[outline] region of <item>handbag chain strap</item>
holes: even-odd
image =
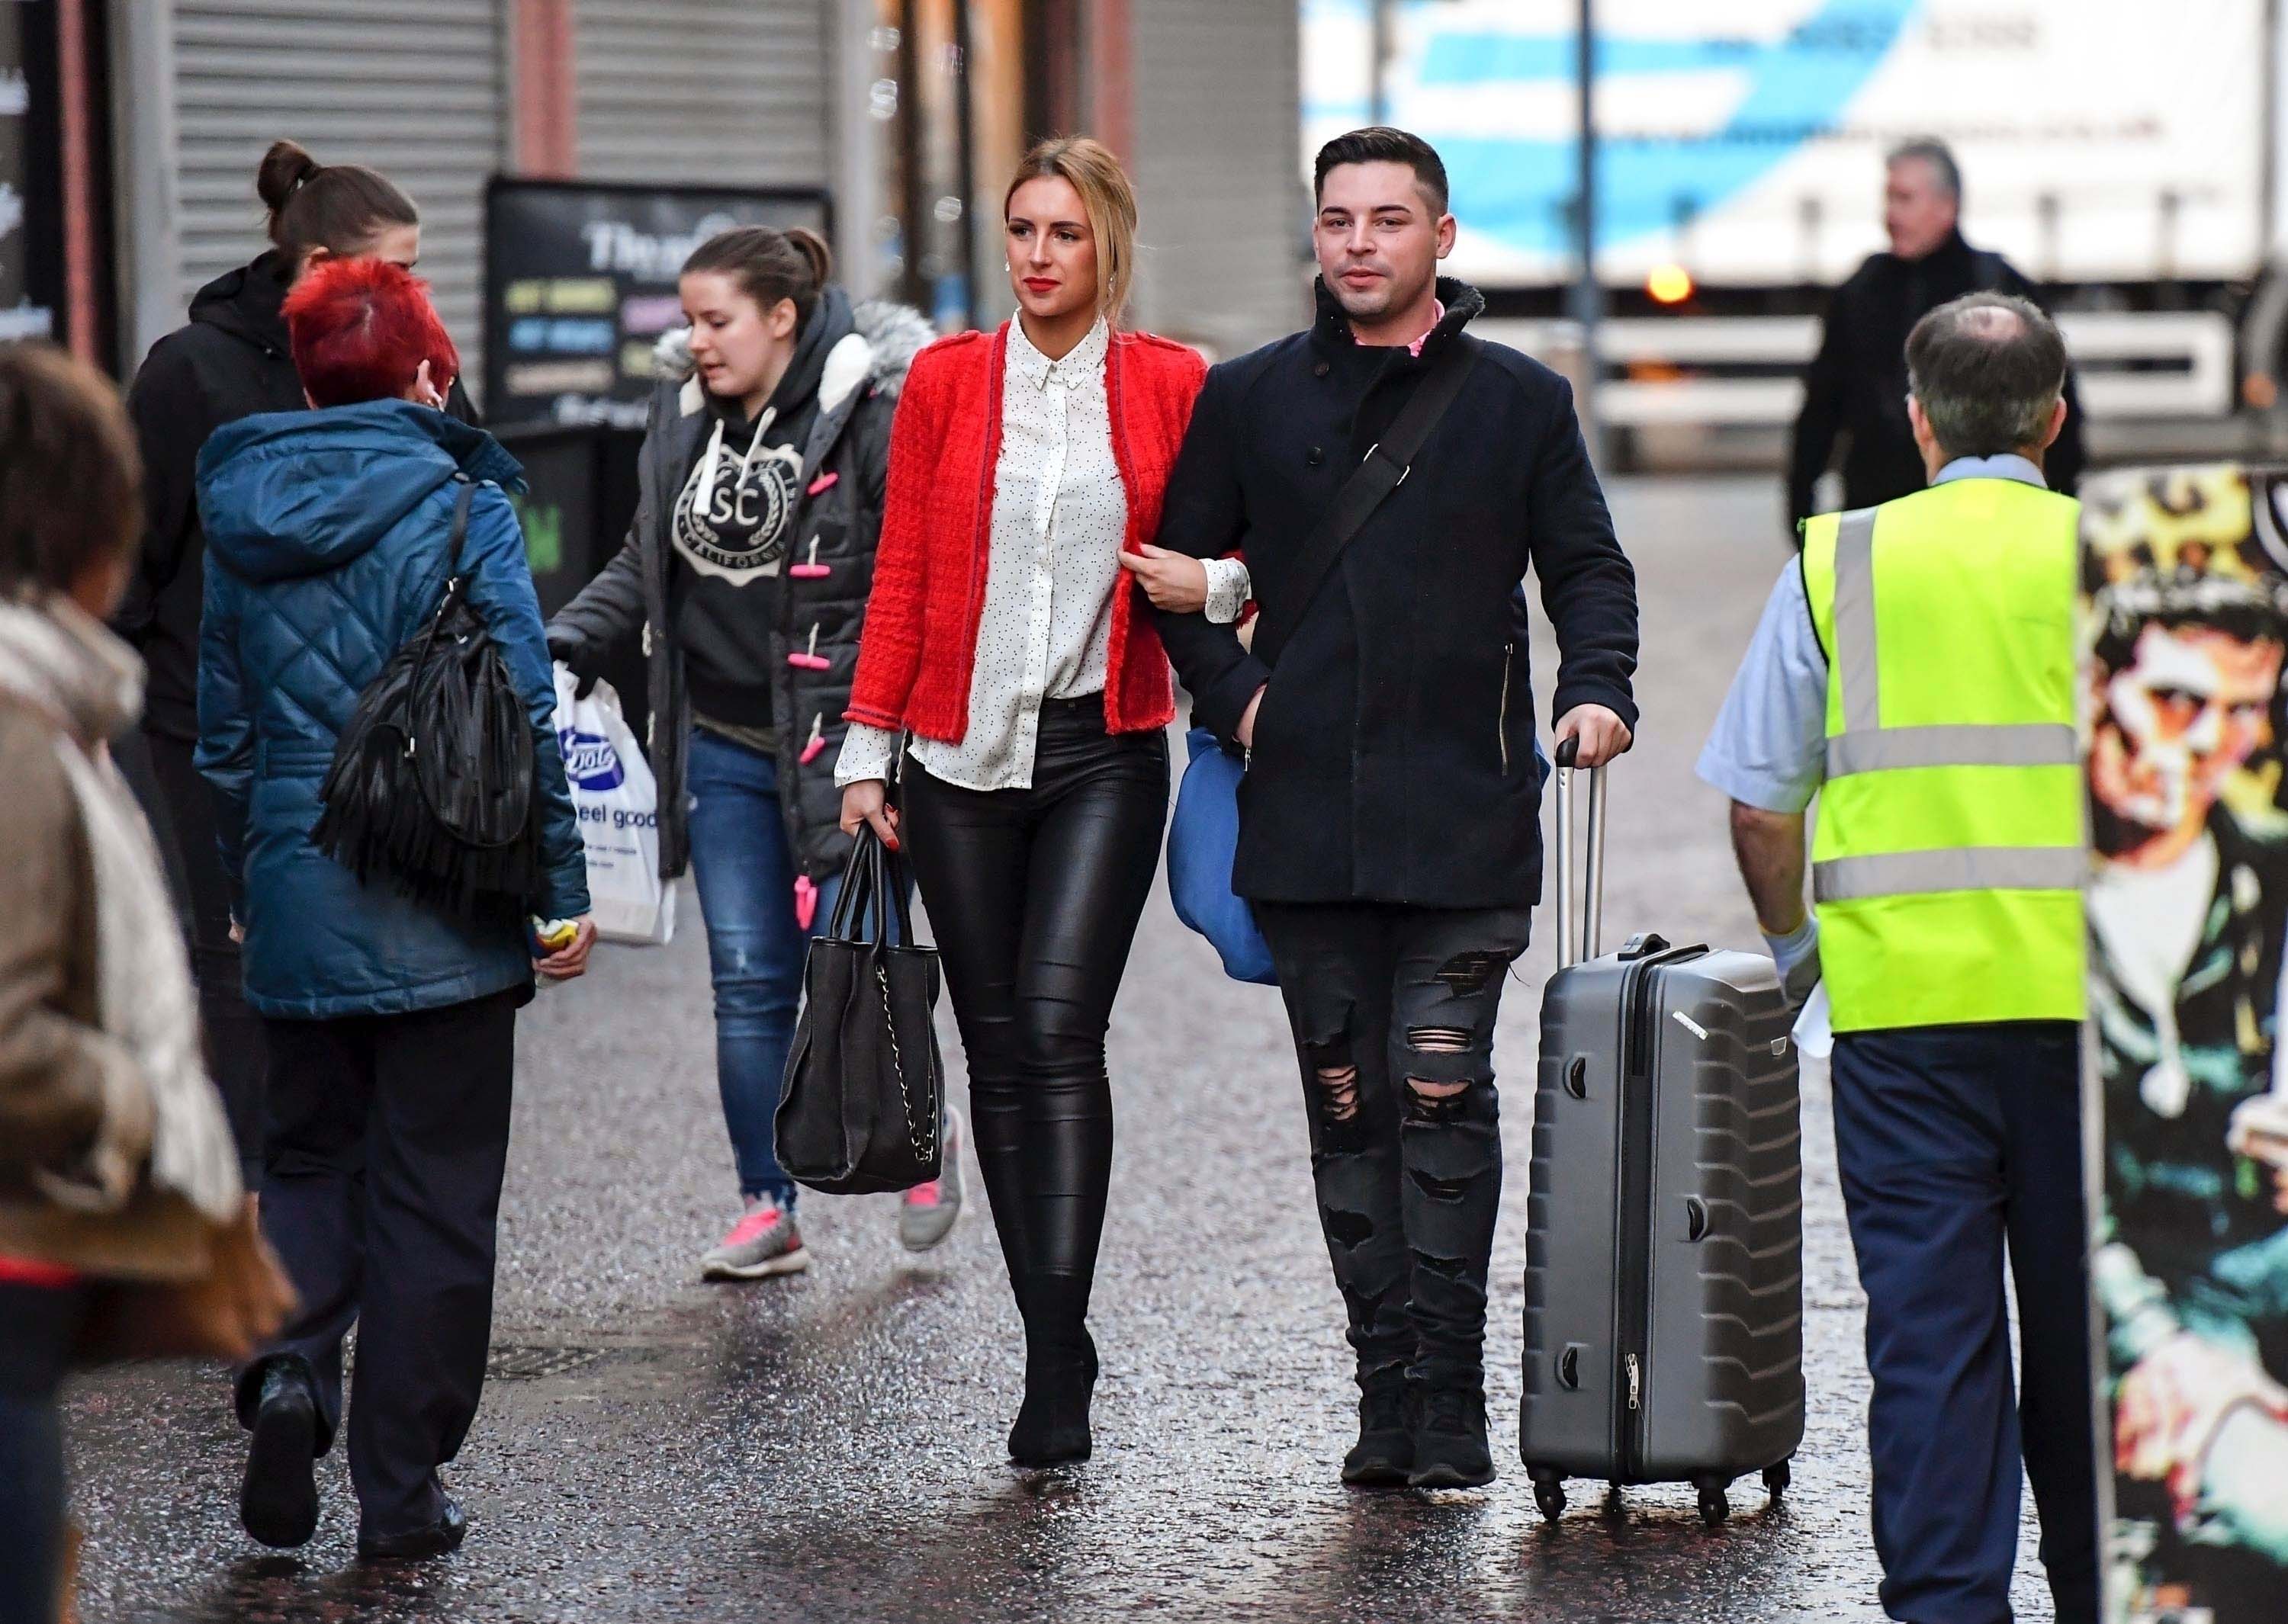
[[[886,1026],[889,1036],[893,1066],[898,1083],[910,1142],[922,1166],[937,1159],[937,1121],[933,1117],[926,1137],[915,1126],[915,1114],[903,1063],[886,967],[878,955],[876,962],[876,979],[881,994]]]

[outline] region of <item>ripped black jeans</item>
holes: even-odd
[[[1434,1386],[1481,1384],[1488,1270],[1500,1196],[1501,1152],[1491,1043],[1505,971],[1529,939],[1528,909],[1439,909],[1370,903],[1257,904],[1255,913],[1273,956],[1296,1038],[1308,1108],[1315,1187],[1336,1279],[1345,1300],[1362,1388],[1405,1375]]]

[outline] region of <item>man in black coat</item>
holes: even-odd
[[[1540,881],[1538,764],[1523,641],[1514,632],[1511,597],[1530,566],[1558,636],[1557,737],[1578,739],[1582,764],[1601,764],[1630,746],[1638,623],[1633,570],[1617,545],[1563,379],[1524,355],[1464,333],[1484,303],[1474,289],[1435,274],[1455,236],[1442,162],[1418,137],[1376,128],[1331,141],[1317,157],[1318,319],[1311,329],[1211,370],[1167,488],[1159,546],[1135,567],[1198,722],[1249,755],[1234,887],[1251,902],[1273,955],[1302,1062],[1320,1210],[1358,1360],[1362,1436],[1343,1465],[1346,1481],[1448,1486],[1490,1480],[1482,1380],[1485,1285],[1501,1183],[1491,1035],[1506,967],[1525,947]],[[1284,600],[1330,503],[1442,357],[1466,367],[1458,394],[1392,491],[1301,603]],[[1225,625],[1174,608],[1200,602],[1208,566],[1235,553],[1284,639],[1268,665]]]
[[[1905,339],[1916,322],[1932,309],[1972,291],[2003,291],[2032,299],[2033,286],[1998,253],[1971,249],[1958,229],[1962,182],[1950,149],[1936,140],[1918,140],[1895,148],[1887,161],[1884,219],[1892,250],[1870,257],[1834,294],[1825,317],[1821,345],[1806,375],[1804,401],[1794,428],[1788,478],[1790,530],[1818,511],[1815,484],[1830,465],[1838,436],[1848,437],[1843,466],[1846,509],[1877,505],[1925,488],[1927,474],[1906,414]],[[2070,495],[2085,463],[2080,406],[2070,372],[2066,384],[2067,424],[2045,462],[2051,487]]]

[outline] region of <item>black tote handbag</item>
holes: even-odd
[[[810,944],[805,970],[804,1000],[775,1120],[778,1158],[786,1173],[806,1187],[835,1194],[900,1192],[940,1176],[944,1076],[932,1016],[940,988],[940,962],[933,947],[915,945],[902,866],[869,826],[860,828],[828,931]]]

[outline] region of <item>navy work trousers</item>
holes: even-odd
[[[1916,1624],[1994,1624],[2012,1618],[2009,1596],[2020,1521],[2022,1460],[2041,1516],[2041,1549],[2060,1624],[2095,1624],[2098,1615],[2097,1522],[2077,1029],[2066,1023],[2029,1022],[1840,1034],[1831,1062],[1838,1157],[1848,1221],[1866,1296],[1874,1541],[1886,1574],[1879,1596],[1887,1616]],[[2015,1395],[2003,1276],[2006,1245],[2017,1295],[2024,1370]]]

